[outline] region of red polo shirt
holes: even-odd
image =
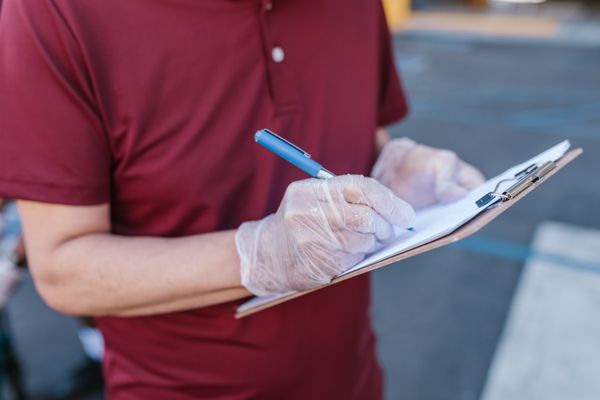
[[[275,211],[287,185],[305,175],[253,143],[254,131],[266,127],[278,132],[312,153],[313,157],[335,173],[368,174],[373,161],[374,129],[403,117],[407,109],[392,60],[389,37],[380,3],[376,0],[282,0],[269,3],[257,0],[113,0],[91,1],[55,0],[4,0],[0,25],[0,196],[76,205],[111,203],[113,233],[121,235],[146,235],[174,237],[234,228],[244,221],[259,219]],[[110,399],[243,399],[375,399],[381,397],[381,373],[377,363],[369,314],[369,279],[364,276],[240,320],[232,318],[238,302],[172,314],[130,318],[97,318],[106,340],[104,367]]]

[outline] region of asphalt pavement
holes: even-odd
[[[387,399],[456,400],[478,399],[482,392],[525,260],[510,249],[522,250],[525,255],[536,228],[542,221],[551,220],[600,229],[600,178],[600,47],[558,45],[536,41],[406,34],[395,38],[396,56],[412,106],[411,117],[391,130],[395,136],[408,136],[429,145],[453,149],[463,158],[482,169],[487,176],[493,176],[565,139],[571,139],[573,146],[584,148],[584,154],[572,164],[480,232],[472,239],[407,260],[374,273],[375,304],[373,313],[380,339],[380,356],[387,372]]]

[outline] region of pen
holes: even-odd
[[[319,163],[311,159],[311,155],[292,143],[286,140],[268,129],[263,129],[255,132],[255,141],[275,154],[289,162],[313,177],[321,179],[328,179],[336,176],[326,169]]]
[[[267,129],[263,129],[255,132],[255,141],[275,154],[279,156],[313,177],[321,179],[328,179],[336,176],[326,169],[320,164],[312,159],[310,154],[303,150],[299,147],[271,131]],[[414,227],[408,227],[408,231],[414,231]]]

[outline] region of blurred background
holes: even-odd
[[[395,57],[413,110],[407,120],[391,129],[394,136],[408,136],[427,144],[455,150],[491,177],[567,138],[577,147],[584,147],[584,154],[565,170],[476,235],[460,242],[374,272],[374,318],[379,337],[379,354],[386,373],[386,398],[431,400],[600,399],[600,123],[600,1],[488,0],[450,1],[426,0],[383,0],[394,38]],[[0,362],[14,382],[20,365],[23,386],[31,398],[103,399],[97,362],[97,339],[78,322],[46,308],[35,292],[30,277],[24,271],[19,287],[4,307],[0,340],[3,351]],[[5,381],[2,389],[6,399],[18,398],[11,384]],[[78,335],[87,343],[85,353]],[[10,215],[3,227],[11,226]]]

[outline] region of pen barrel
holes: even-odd
[[[267,132],[262,131],[258,131],[255,135],[256,142],[302,170],[311,176],[316,177],[318,176],[320,170],[324,169],[321,164],[311,159],[309,155],[296,149],[285,142]]]

